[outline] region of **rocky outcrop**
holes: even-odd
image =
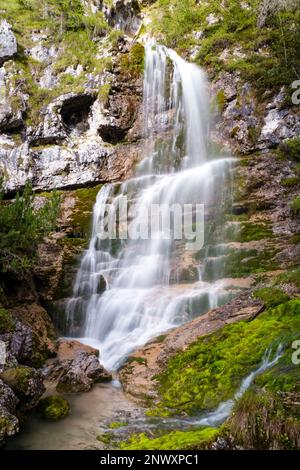
[[[134,398],[140,401],[147,399],[155,400],[157,397],[157,382],[155,378],[164,368],[169,358],[178,352],[185,349],[199,337],[208,335],[228,324],[243,320],[248,320],[255,317],[262,309],[262,303],[252,299],[249,293],[244,293],[223,307],[210,311],[196,319],[153,340],[135,352],[127,361],[120,371],[120,379],[126,393],[130,394]]]
[[[299,114],[297,107],[292,107],[289,103],[286,96],[287,91],[283,89],[265,106],[261,107],[255,95],[255,91],[251,85],[242,81],[238,74],[232,74],[225,71],[213,85],[212,90],[216,97],[222,112],[222,118],[218,126],[218,130],[223,139],[225,140],[240,153],[245,154],[274,148],[280,144],[284,140],[300,135]]]
[[[19,80],[17,90],[15,84],[17,73],[12,63],[8,68],[0,68],[0,85],[3,89],[4,100],[0,106],[0,171],[4,176],[4,185],[7,192],[12,194],[23,188],[26,181],[31,180],[35,190],[68,189],[123,179],[128,173],[139,156],[139,149],[137,143],[129,146],[128,142],[135,142],[142,137],[139,113],[142,91],[142,83],[139,75],[127,73],[122,67],[122,56],[128,54],[133,44],[131,40],[121,37],[118,41],[117,51],[113,51],[113,65],[109,71],[86,75],[84,80],[84,72],[82,68],[75,71],[67,68],[56,80],[62,80],[65,75],[83,79],[80,90],[60,95],[50,100],[49,104],[43,106],[43,102],[36,105],[38,109],[32,110],[25,89],[26,80]],[[56,61],[58,52],[53,49],[45,51],[43,35],[28,55],[43,63],[49,63],[51,68]],[[29,113],[34,113],[35,117],[32,122],[24,118],[29,106]],[[16,139],[17,133],[21,138]]]
[[[38,403],[40,398],[45,390],[41,374],[36,370],[26,366],[15,365],[5,368],[0,374],[0,447],[4,446],[6,438],[10,437],[19,431],[19,417],[35,407]]]
[[[50,363],[45,372],[47,379],[56,383],[56,388],[58,392],[67,393],[76,393],[89,391],[95,382],[103,382],[111,380],[111,376],[103,367],[99,361],[99,351],[84,345],[77,341],[62,340],[59,343],[57,359]]]
[[[0,25],[0,65],[2,65],[5,61],[10,59],[14,57],[17,52],[17,42],[15,37],[12,31],[11,25],[5,20],[1,20]]]
[[[6,438],[11,437],[19,431],[19,422],[17,418],[14,414],[19,401],[18,399],[10,387],[7,385],[0,379],[0,448],[4,445]]]

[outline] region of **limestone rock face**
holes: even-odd
[[[115,73],[104,74],[101,80],[110,84],[107,98],[105,102],[96,95],[100,85],[95,76],[82,92],[73,92],[62,95],[50,102],[50,104],[40,110],[38,126],[25,126],[23,120],[23,113],[26,108],[25,97],[21,95],[25,105],[14,111],[12,109],[9,95],[0,107],[0,172],[5,175],[4,185],[7,193],[13,193],[23,188],[27,180],[31,180],[35,190],[69,189],[121,179],[128,174],[137,158],[136,141],[141,138],[139,119],[139,109],[141,101],[142,83],[139,78],[125,81],[117,73],[117,68]],[[7,131],[14,128],[22,130],[22,141],[16,143]],[[126,141],[132,142],[132,146],[126,145]]]
[[[13,34],[11,25],[5,20],[1,20],[0,25],[0,66],[7,60],[11,59],[16,54],[17,50],[17,42],[14,34]]]

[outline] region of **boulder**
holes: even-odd
[[[75,360],[68,362],[62,364],[63,368],[63,372],[59,379],[57,386],[57,391],[67,393],[88,392],[92,387],[93,383],[107,381],[111,380],[111,376],[103,367],[99,362],[97,357],[86,352],[81,351],[76,354]]]
[[[19,422],[17,418],[17,417],[10,413],[4,408],[3,409],[0,405],[0,448],[4,446],[5,444],[6,438],[11,437],[17,433],[19,432]]]
[[[65,361],[74,360],[78,353],[83,352],[87,354],[87,355],[99,357],[99,350],[95,349],[88,345],[83,344],[76,340],[60,339],[58,342],[57,357],[60,363]]]
[[[0,375],[0,377],[5,384],[9,386],[20,400],[20,404],[19,409],[22,411],[27,411],[33,409],[39,401],[45,390],[41,373],[31,367],[16,365],[18,366],[6,368]]]
[[[38,406],[38,410],[39,410],[43,418],[50,421],[57,421],[61,419],[66,417],[70,411],[70,406],[67,400],[60,396],[47,396],[40,401]]]
[[[5,61],[10,59],[14,57],[17,52],[17,42],[11,26],[6,20],[1,20],[0,23],[0,65],[2,65]]]
[[[19,401],[14,393],[11,388],[0,379],[0,448],[4,445],[7,437],[11,437],[19,431],[19,423],[17,418],[14,414]]]

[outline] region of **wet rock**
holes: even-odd
[[[19,431],[19,422],[17,418],[14,414],[19,401],[14,393],[11,388],[0,379],[0,449],[5,443],[6,438],[11,437]]]
[[[18,366],[7,368],[0,375],[1,380],[9,386],[20,400],[19,410],[26,411],[33,409],[37,404],[45,389],[42,376],[37,370],[30,367],[17,365]]]
[[[62,364],[63,372],[58,381],[57,388],[58,392],[71,393],[84,392],[90,390],[92,387],[93,383],[107,381],[111,380],[111,376],[101,365],[98,358],[96,356],[80,350],[73,361]]]
[[[99,351],[96,349],[88,345],[86,345],[75,340],[60,339],[58,342],[57,357],[59,362],[69,361],[73,361],[79,352],[84,352],[88,355],[99,357]]]
[[[46,359],[53,356],[55,354],[56,348],[54,341],[56,339],[57,335],[51,320],[46,310],[42,306],[37,303],[31,303],[12,308],[13,316],[18,319],[17,325],[22,323],[23,341],[15,340],[18,345],[21,341],[19,355],[16,356],[19,362],[27,364],[33,364],[40,367]],[[18,328],[15,329],[14,336],[18,336]]]
[[[0,23],[0,65],[2,65],[5,61],[10,59],[14,57],[17,52],[17,42],[14,34],[13,34],[11,25],[5,20],[1,20]]]
[[[5,444],[6,439],[13,436],[14,435],[19,432],[19,422],[17,418],[17,417],[10,413],[4,408],[3,409],[0,405],[0,448],[4,446]]]
[[[0,379],[0,408],[4,408],[10,412],[13,413],[15,410],[17,406],[19,401],[18,399],[10,387]]]

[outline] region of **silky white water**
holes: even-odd
[[[114,184],[103,186],[98,195],[93,214],[93,228],[89,246],[83,256],[74,287],[73,296],[68,302],[66,311],[70,337],[75,335],[83,341],[100,349],[101,361],[108,369],[113,370],[136,348],[161,333],[217,306],[229,297],[221,280],[211,282],[202,280],[201,264],[194,255],[186,251],[185,243],[166,238],[160,227],[149,240],[101,240],[99,236],[99,223],[105,217],[105,204],[109,202],[117,207],[120,197],[126,196],[135,207],[135,214],[132,221],[133,228],[138,228],[146,210],[156,204],[163,205],[167,208],[174,204],[204,204],[205,216],[208,220],[214,207],[221,205],[224,198],[224,181],[231,164],[231,158],[225,158],[216,151],[210,141],[209,86],[204,72],[196,65],[188,63],[171,50],[150,42],[146,46],[143,108],[145,143],[142,157],[134,177],[120,185]],[[167,210],[162,212],[163,220],[168,217]]]

